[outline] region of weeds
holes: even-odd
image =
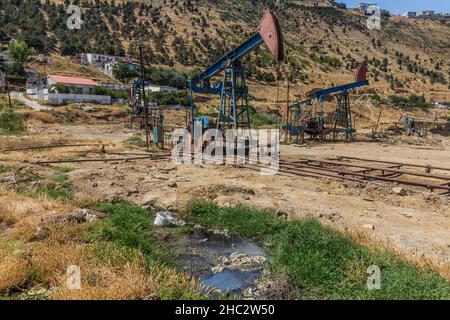
[[[266,244],[273,258],[270,267],[275,274],[286,274],[297,288],[315,297],[330,299],[450,299],[450,284],[429,268],[423,268],[403,260],[392,251],[365,247],[355,242],[350,235],[341,233],[323,226],[317,220],[307,219],[291,222],[286,222],[279,219],[271,212],[252,209],[239,205],[229,208],[220,208],[209,202],[192,201],[188,206],[188,219],[197,223],[202,223],[215,228],[228,229],[231,234],[248,237]],[[372,265],[378,265],[381,270],[381,290],[367,290],[367,268]]]
[[[139,136],[133,136],[129,138],[125,141],[126,144],[142,148],[144,148],[147,146],[145,141]]]
[[[250,120],[253,125],[258,126],[269,125],[273,125],[277,124],[277,119],[274,117],[265,113],[259,112],[253,107],[250,107],[249,113],[250,115]]]
[[[115,204],[103,204],[98,206],[98,210],[111,214],[111,218],[103,221],[94,227],[88,236],[90,240],[108,241],[124,248],[139,248],[143,255],[149,267],[156,262],[164,264],[169,263],[169,257],[167,252],[162,247],[158,245],[156,240],[152,235],[153,224],[152,223],[154,218],[152,213],[142,207],[126,203],[119,203]]]
[[[55,167],[54,166],[53,171],[56,173],[60,175],[67,173],[68,173],[74,170],[73,168],[66,166],[62,166],[60,167]]]
[[[213,202],[191,201],[188,206],[189,219],[197,223],[205,224],[214,228],[225,228],[233,235],[245,235],[246,237],[261,241],[265,240],[267,236],[281,230],[285,226],[282,221],[274,218],[271,212],[267,211],[258,211],[255,215],[255,210],[239,205],[229,208],[219,208]]]
[[[65,174],[57,174],[56,176],[52,177],[50,181],[44,182],[44,184],[38,187],[36,191],[36,195],[45,195],[53,199],[67,201],[73,199],[73,184]]]
[[[107,261],[112,264],[123,263],[123,259],[130,260],[134,255],[138,254],[142,256],[146,270],[153,276],[159,287],[157,295],[162,299],[198,299],[202,298],[197,292],[200,290],[196,283],[190,276],[180,273],[175,272],[171,267],[172,263],[170,253],[167,244],[157,238],[157,233],[152,223],[154,219],[154,215],[149,211],[139,206],[126,203],[118,203],[116,204],[102,204],[97,207],[98,210],[111,214],[111,218],[103,221],[95,225],[86,236],[86,239],[96,243],[93,251],[96,257],[103,261]],[[119,252],[121,255],[115,255],[111,252]],[[185,229],[183,231],[187,232],[189,230]]]
[[[0,174],[2,173],[9,172],[11,169],[9,166],[0,164]]]
[[[46,226],[46,234],[41,238],[25,245],[18,242],[0,242],[0,294],[1,298],[42,299],[188,299],[199,299],[204,298],[198,293],[201,289],[193,278],[168,266],[170,262],[163,243],[154,237],[151,212],[136,206],[124,203],[99,205],[97,209],[111,213],[111,218],[98,222],[87,224],[76,224],[54,223]],[[81,271],[81,290],[68,290],[66,283],[66,270],[71,265],[79,266]],[[28,293],[30,288],[42,288],[47,294],[34,297]],[[27,228],[29,233],[34,228]]]
[[[323,226],[317,221],[310,219],[289,223],[285,229],[273,238],[275,258],[272,266],[273,270],[285,272],[298,287],[307,288],[310,292],[333,299],[449,299],[450,285],[433,271],[423,269],[405,262],[388,250],[371,250],[356,243],[349,237]],[[378,265],[381,270],[381,290],[368,290],[366,282],[369,276],[367,268],[372,265]]]
[[[8,108],[3,108],[0,112],[0,134],[10,135],[13,134],[17,134],[21,133],[26,130],[26,124],[23,118],[12,110]]]

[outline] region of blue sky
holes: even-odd
[[[342,2],[346,3],[348,7],[356,7],[361,2],[377,3],[383,9],[389,10],[392,13],[402,13],[406,11],[434,10],[438,12],[446,12],[450,13],[450,0],[391,0],[371,0],[367,1],[363,0],[338,0],[335,2]]]

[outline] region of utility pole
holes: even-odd
[[[142,46],[139,46],[140,62],[141,73],[142,93],[143,102],[144,114],[144,121],[146,136],[146,146],[148,150],[149,148],[149,143],[148,112],[148,103],[146,98],[145,87],[145,69],[143,61]]]
[[[8,84],[7,89],[8,94],[9,106],[10,110],[12,110],[12,103],[10,93],[9,86]]]
[[[289,99],[290,91],[290,82],[289,75],[287,75],[287,95],[286,110],[285,115],[286,113],[286,120],[285,124],[286,130],[286,141],[289,141],[289,127],[288,129],[289,121],[289,117],[290,97]]]
[[[8,77],[6,73],[5,74],[4,78],[5,80],[6,88],[8,96],[9,106],[10,110],[12,110],[12,103],[10,93],[10,87],[8,82],[7,84],[7,81]]]
[[[383,109],[383,105],[382,107],[381,102],[378,102],[378,106],[380,109],[380,110],[377,121],[375,129],[374,136],[378,133],[378,129],[381,118],[382,113]]]

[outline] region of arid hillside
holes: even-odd
[[[6,25],[1,37],[6,38],[23,38],[40,51],[56,51],[64,56],[76,56],[86,51],[91,51],[114,54],[127,54],[137,58],[137,46],[144,45],[146,62],[150,64],[161,64],[180,69],[207,66],[218,57],[246,39],[256,27],[265,9],[270,8],[278,15],[284,34],[287,53],[287,64],[280,67],[282,79],[288,75],[298,86],[294,95],[302,95],[314,88],[328,86],[352,80],[352,72],[360,61],[367,58],[370,64],[371,93],[386,97],[391,94],[404,94],[419,93],[435,101],[448,100],[450,73],[450,30],[449,25],[431,21],[421,21],[395,17],[383,20],[381,30],[369,30],[366,25],[367,18],[355,11],[338,9],[328,6],[310,6],[311,1],[235,1],[196,0],[186,1],[74,1],[82,7],[82,30],[68,30],[66,24],[68,15],[63,1],[45,1],[27,0],[19,4],[10,0],[0,3],[0,21]],[[263,48],[247,58],[245,64],[251,76],[259,81],[275,83],[276,67],[267,50]]]
[[[13,38],[24,40],[45,56],[50,55],[49,63],[35,58],[30,66],[42,73],[58,73],[89,77],[104,82],[112,81],[96,69],[77,64],[80,54],[90,52],[131,56],[137,61],[139,45],[144,47],[144,60],[146,64],[184,72],[207,67],[222,55],[243,41],[254,32],[265,9],[269,8],[276,13],[281,23],[286,50],[286,62],[279,65],[275,63],[266,47],[262,47],[245,58],[244,65],[248,73],[251,98],[250,103],[261,111],[280,116],[287,100],[287,77],[290,81],[289,102],[308,98],[315,89],[353,82],[355,69],[362,60],[368,59],[370,86],[358,89],[352,97],[357,127],[361,129],[373,127],[377,121],[380,106],[386,107],[380,121],[388,124],[397,121],[399,114],[407,114],[428,122],[438,119],[445,121],[449,117],[447,112],[425,112],[412,96],[423,97],[427,103],[450,101],[450,24],[397,17],[383,18],[381,30],[368,30],[366,17],[357,11],[334,8],[325,1],[317,7],[313,5],[314,1],[254,1],[244,0],[216,1],[212,0],[168,1],[74,1],[81,8],[82,20],[81,30],[69,30],[66,25],[69,16],[66,12],[68,1],[28,0],[21,2],[7,0],[0,3],[0,21],[5,27],[0,36],[4,41]],[[203,111],[217,113],[218,102],[213,98],[199,103]],[[406,107],[395,104],[399,97],[405,99]],[[334,103],[325,104],[325,111],[331,113]]]

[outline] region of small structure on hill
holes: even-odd
[[[94,53],[86,53],[81,56],[81,61],[82,63],[87,64],[98,67],[98,66],[102,66],[107,63],[118,61],[129,62],[131,62],[131,58],[125,57],[110,55]]]
[[[100,87],[98,83],[90,79],[77,77],[57,75],[49,75],[47,78],[47,95],[43,98],[51,104],[58,105],[70,102],[75,102],[79,103],[92,102],[103,104],[111,104],[111,96],[101,95],[96,94],[95,88]]]
[[[53,92],[58,93],[87,94],[92,93],[92,89],[99,86],[99,84],[91,79],[76,77],[57,75],[49,75],[47,79],[47,85]]]
[[[162,86],[153,84],[150,84],[145,86],[145,90],[147,93],[158,92],[176,92],[179,90],[176,88],[166,86]]]

